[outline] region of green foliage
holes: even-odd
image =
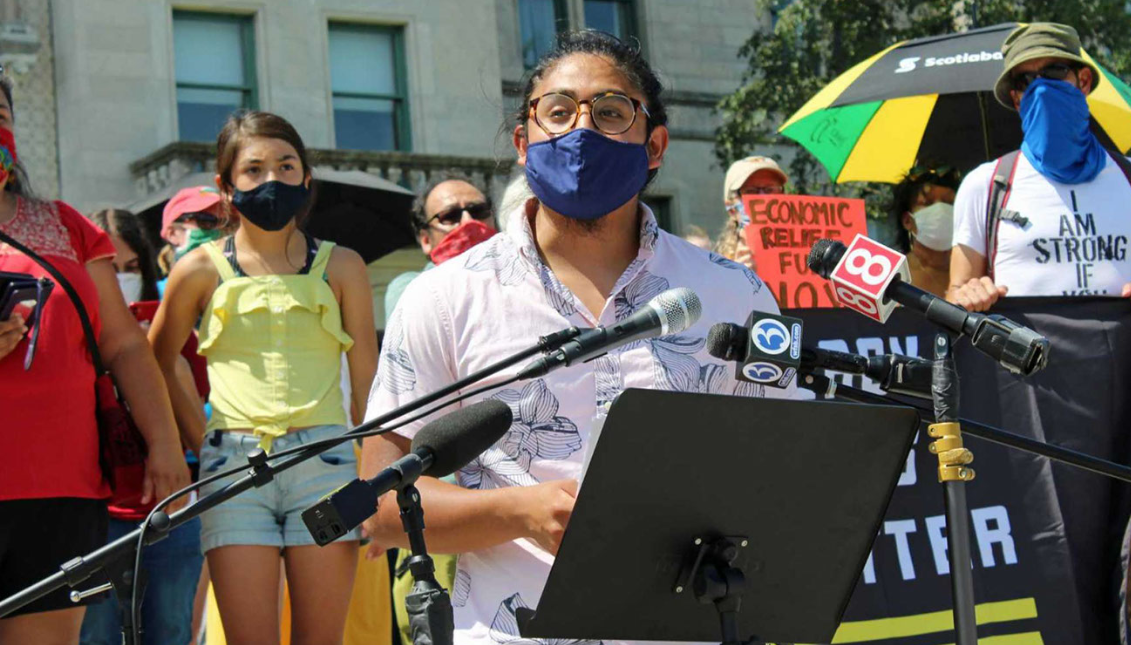
[[[772,29],[757,29],[737,54],[749,62],[741,87],[718,103],[724,119],[716,134],[715,154],[722,167],[768,144],[796,145],[775,132],[780,123],[841,73],[898,41],[1005,22],[1053,21],[1076,26],[1087,51],[1109,70],[1125,79],[1131,70],[1131,15],[1124,0],[966,0],[796,0],[791,3],[780,0],[757,0],[759,14],[771,16]],[[828,174],[816,159],[797,145],[798,153],[788,168],[795,188],[803,192],[822,192],[867,197],[872,207],[878,196],[875,187],[828,186]]]

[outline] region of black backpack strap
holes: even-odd
[[[26,246],[0,231],[0,241],[5,243],[26,255],[46,270],[64,290],[76,308],[85,336],[97,377],[106,373],[98,348],[93,326],[81,299],[72,285],[53,265]]]
[[[1012,183],[1020,153],[1018,149],[999,158],[995,166],[987,206],[987,216],[985,233],[986,237],[986,263],[987,275],[993,279],[994,275],[994,260],[996,256],[998,237],[998,229],[1012,189]]]

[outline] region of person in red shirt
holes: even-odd
[[[0,562],[0,598],[8,596],[58,571],[59,564],[102,546],[107,532],[106,498],[111,494],[99,468],[93,366],[76,308],[62,288],[54,288],[41,312],[35,362],[25,371],[24,360],[28,342],[26,325],[18,312],[0,323],[0,408],[5,412],[0,428]],[[119,386],[148,445],[144,479],[145,502],[164,497],[188,484],[189,475],[162,375],[145,336],[125,305],[111,261],[115,250],[105,234],[67,204],[33,199],[14,144],[11,85],[0,77],[0,230],[46,259],[74,286],[91,320],[102,358]],[[46,596],[0,621],[0,643],[77,643],[85,608],[71,602],[65,589]],[[11,246],[0,242],[0,270],[44,277],[43,267]]]

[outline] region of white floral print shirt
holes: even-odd
[[[706,353],[705,338],[715,322],[743,323],[752,309],[777,314],[779,309],[770,292],[752,271],[660,230],[651,211],[642,205],[639,254],[620,278],[601,312],[590,312],[554,275],[540,258],[533,241],[530,222],[523,208],[511,213],[506,231],[417,278],[405,291],[387,326],[377,376],[368,401],[367,418],[374,418],[534,344],[539,337],[573,325],[584,328],[616,323],[668,288],[688,287],[697,293],[703,305],[702,319],[683,333],[627,344],[594,361],[557,370],[540,379],[517,383],[484,395],[502,400],[513,409],[514,423],[502,440],[456,474],[459,485],[473,489],[528,486],[555,479],[580,478],[590,432],[624,388],[645,388],[748,396],[795,397],[793,386],[783,391],[734,380],[735,364],[725,364]],[[554,558],[529,540],[522,539],[460,556],[453,594],[457,644],[521,642],[514,613],[520,607],[536,607]],[[430,418],[396,430],[410,439]],[[500,382],[519,371],[520,364],[485,382]]]

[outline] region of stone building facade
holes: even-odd
[[[678,234],[694,223],[714,233],[722,224],[722,176],[712,154],[716,102],[739,85],[744,64],[736,55],[740,46],[764,20],[756,14],[756,0],[184,0],[0,0],[0,23],[27,25],[38,35],[37,53],[28,69],[10,65],[17,89],[17,139],[41,194],[66,200],[82,210],[128,205],[170,185],[189,173],[212,170],[200,146],[214,136],[218,117],[240,105],[277,112],[292,122],[322,164],[338,169],[362,169],[414,188],[440,167],[461,169],[484,181],[497,196],[514,166],[508,128],[500,126],[517,103],[528,64],[548,45],[555,31],[594,26],[637,41],[666,83],[671,135],[669,154],[648,198],[667,228]],[[419,254],[399,253],[387,259],[373,280],[419,262]],[[0,60],[12,49],[1,39]]]

